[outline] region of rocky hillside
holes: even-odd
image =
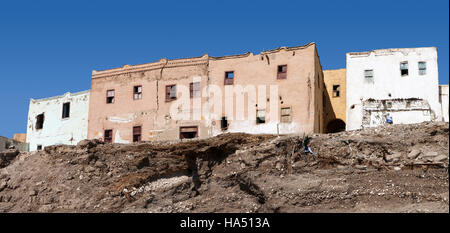
[[[0,212],[449,212],[449,175],[448,171],[449,147],[449,125],[442,123],[424,123],[412,125],[397,125],[331,134],[277,136],[273,135],[225,134],[213,138],[189,141],[128,144],[105,144],[98,140],[82,141],[76,146],[50,146],[39,152],[23,153],[12,150],[0,154]]]

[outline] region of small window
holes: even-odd
[[[106,103],[109,104],[114,103],[114,101],[115,91],[113,90],[108,90],[107,92]]]
[[[228,127],[228,123],[226,115],[225,117],[224,115],[221,119],[221,128],[222,130],[226,130]]]
[[[42,150],[42,145],[37,145],[37,149],[38,151]]]
[[[278,68],[277,75],[277,79],[286,79],[287,77],[287,65],[279,65]]]
[[[171,101],[176,100],[177,96],[176,85],[166,85],[166,102],[167,102]]]
[[[104,142],[108,143],[112,143],[112,140],[113,130],[105,130],[104,133]]]
[[[392,107],[392,101],[391,103],[390,101],[386,103],[388,109],[391,109]]]
[[[140,142],[141,140],[141,126],[137,126],[133,127],[133,142]]]
[[[180,139],[184,139],[197,138],[198,136],[198,126],[189,126],[187,127],[180,127]]]
[[[200,86],[200,82],[192,82],[194,83],[190,83],[190,96],[191,98],[196,97],[200,97],[201,95],[200,89],[201,90]]]
[[[43,113],[36,116],[36,129],[41,129],[43,128],[44,120],[44,115]]]
[[[425,75],[426,73],[426,62],[418,62],[419,74],[420,75]]]
[[[340,97],[340,85],[333,85],[333,97]]]
[[[265,123],[265,113],[266,113],[265,109],[261,109],[263,110],[257,110],[256,123],[257,124],[261,124]]]
[[[364,73],[364,78],[366,79],[364,79],[366,83],[372,83],[374,82],[373,71],[374,70],[369,69],[371,70],[365,70]]]
[[[66,102],[68,103],[64,103],[63,106],[62,114],[62,118],[69,118],[70,116],[70,102]]]
[[[142,99],[142,86],[134,86],[133,91],[134,94],[133,97],[134,100]]]
[[[401,76],[408,76],[408,62],[401,62],[400,65]]]
[[[234,83],[234,71],[227,71],[226,73],[225,71],[225,76],[224,85],[233,85]]]
[[[291,114],[291,107],[285,107],[281,108],[281,122],[286,123],[290,123],[292,121]]]

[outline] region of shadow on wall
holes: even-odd
[[[326,133],[334,133],[338,132],[345,131],[346,125],[344,121],[340,119],[334,119],[327,124],[326,129]]]
[[[325,133],[333,133],[338,132],[345,131],[345,123],[342,119],[337,119],[336,116],[335,112],[332,106],[330,97],[328,93],[326,85],[324,83],[325,87],[323,93],[324,107],[323,105],[324,110],[325,128]]]

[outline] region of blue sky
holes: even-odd
[[[434,46],[438,48],[439,80],[441,84],[449,84],[449,1],[393,1],[303,1],[233,1],[134,1],[22,1],[0,1],[0,94],[1,112],[0,135],[10,137],[15,133],[26,133],[26,128],[29,99],[47,97],[90,89],[91,71],[117,67],[127,64],[138,64],[156,61],[164,57],[175,58],[199,56],[205,53],[216,56],[244,53],[249,51],[254,53],[283,46],[294,46],[316,41],[323,69],[345,68],[345,53],[385,48],[420,47]]]

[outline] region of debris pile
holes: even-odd
[[[297,135],[281,136],[271,135],[223,134],[212,138],[179,142],[145,142],[134,144],[106,144],[99,140],[84,140],[76,146],[63,145],[46,147],[43,151],[28,153],[1,155],[0,184],[0,212],[229,212],[445,212],[449,212],[448,191],[449,125],[444,123],[423,123],[411,125],[391,125],[375,128],[330,134]]]

